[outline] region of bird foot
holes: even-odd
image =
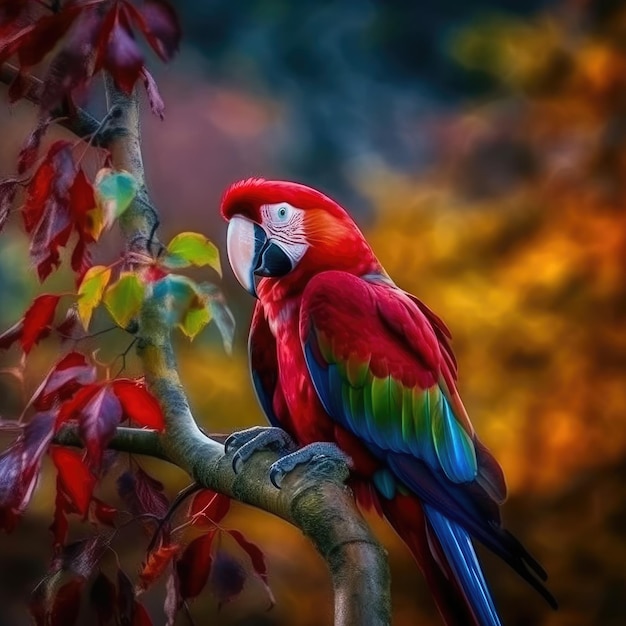
[[[284,448],[295,449],[296,445],[292,439],[284,430],[274,427],[263,427],[257,426],[231,434],[224,442],[224,447],[226,453],[236,450],[232,460],[232,465],[234,473],[239,473],[243,467],[243,465],[256,451],[264,449],[279,449]]]
[[[280,489],[285,475],[292,471],[299,465],[306,464],[324,459],[336,463],[340,463],[349,467],[351,466],[351,459],[336,444],[328,442],[316,442],[303,447],[279,459],[270,466],[270,479],[274,486]]]

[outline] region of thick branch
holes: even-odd
[[[348,475],[347,468],[330,461],[322,461],[297,470],[286,476],[281,490],[276,489],[269,480],[269,465],[280,456],[269,452],[256,453],[239,474],[233,472],[231,455],[225,455],[223,446],[204,435],[195,422],[180,380],[170,336],[168,303],[152,298],[145,301],[140,317],[138,336],[138,353],[142,361],[147,384],[164,409],[166,430],[161,439],[162,449],[168,459],[185,470],[200,484],[277,515],[299,527],[313,542],[328,564],[332,574],[335,591],[335,624],[344,626],[389,624],[390,620],[389,577],[386,555],[356,508],[352,497],[344,482]],[[122,217],[121,226],[130,248],[152,241],[158,218],[146,191],[141,152],[138,106],[136,98],[121,93],[109,78],[106,84],[109,105],[121,109],[116,125],[125,131],[109,144],[115,166],[130,171],[139,182],[141,190],[137,199]]]

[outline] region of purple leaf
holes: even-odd
[[[218,600],[218,609],[229,602],[238,595],[243,589],[246,577],[245,571],[239,560],[223,550],[219,550],[214,554],[212,564],[210,571],[209,580],[211,590]]]
[[[79,433],[86,446],[89,460],[94,469],[99,470],[102,462],[103,453],[114,434],[122,418],[122,406],[109,385],[105,385],[97,392],[81,410],[79,421]]]
[[[0,526],[9,532],[14,529],[19,517],[28,505],[38,478],[42,457],[49,445],[53,434],[54,415],[50,413],[41,413],[34,416],[17,439],[0,457]]]
[[[144,68],[141,73],[151,109],[154,114],[158,116],[163,120],[164,116],[165,105],[158,89],[158,87],[151,73],[145,68]]]

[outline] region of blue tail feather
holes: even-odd
[[[438,539],[452,571],[467,600],[480,626],[502,626],[469,535],[461,526],[447,518],[434,508],[428,505],[423,505],[428,520]]]

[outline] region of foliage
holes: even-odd
[[[130,94],[143,77],[153,112],[162,117],[164,105],[135,38],[140,32],[162,61],[170,60],[179,46],[180,30],[174,9],[164,0],[103,0],[42,3],[8,1],[0,5],[0,64],[14,58],[19,66],[9,90],[9,101],[31,96],[33,67],[45,64],[39,96],[39,122],[28,136],[17,160],[17,176],[0,182],[0,230],[17,211],[29,240],[29,254],[42,283],[62,265],[69,265],[75,277],[75,292],[44,293],[34,298],[21,319],[0,335],[0,350],[19,345],[21,356],[13,369],[19,381],[35,347],[47,338],[56,339],[63,350],[16,420],[1,419],[0,428],[19,432],[13,444],[0,455],[0,529],[14,531],[31,499],[47,455],[56,469],[56,492],[52,524],[53,556],[48,573],[33,594],[30,609],[37,625],[71,625],[78,620],[83,594],[89,597],[89,611],[101,624],[118,623],[146,626],[153,622],[138,597],[164,575],[168,581],[164,609],[169,624],[187,601],[199,595],[208,583],[221,605],[240,593],[248,574],[234,553],[248,554],[252,570],[267,588],[267,570],[263,553],[238,531],[221,526],[231,502],[224,496],[204,490],[196,494],[188,511],[180,510],[180,499],[171,502],[161,482],[149,474],[131,453],[118,460],[112,448],[122,425],[161,432],[166,427],[162,409],[141,378],[121,377],[126,361],[116,374],[94,354],[81,349],[84,341],[120,329],[136,334],[140,313],[147,301],[160,300],[169,312],[169,322],[192,339],[214,318],[229,350],[235,326],[218,286],[174,273],[192,266],[221,272],[218,249],[200,233],[179,232],[166,247],[148,241],[145,252],[130,247],[109,265],[92,264],[92,251],[131,207],[142,186],[131,173],[115,168],[115,160],[104,143],[92,147],[93,136],[58,140],[44,148],[45,137],[53,118],[61,112],[67,119],[80,114],[77,103],[98,72],[111,77],[120,91]],[[120,530],[131,525],[152,537],[138,579],[134,584],[113,555]],[[100,498],[106,479],[115,478],[120,505]],[[99,328],[93,314],[102,304],[115,324],[110,330]],[[97,133],[103,133],[119,114],[112,108],[100,124]],[[99,166],[93,177],[83,163],[89,151]],[[62,433],[74,435],[76,449],[60,444]],[[221,535],[234,539],[229,552],[222,547]],[[83,539],[73,539],[80,523]],[[113,564],[114,578],[107,574]]]

